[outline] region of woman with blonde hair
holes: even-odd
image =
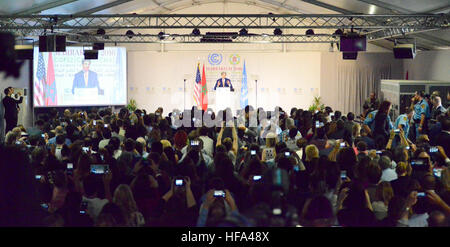
[[[135,227],[140,226],[144,226],[145,222],[143,215],[139,212],[130,187],[125,184],[120,184],[116,189],[114,193],[113,202],[120,207],[126,219],[127,226],[131,226]]]
[[[391,186],[389,182],[382,182],[377,185],[375,196],[375,200],[372,204],[373,209],[375,215],[378,220],[381,220],[387,216],[388,206],[389,202],[392,198],[394,196],[392,187]]]

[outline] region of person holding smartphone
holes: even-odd
[[[239,215],[238,209],[236,205],[235,201],[231,194],[229,190],[217,190],[211,189],[206,194],[206,199],[200,207],[199,215],[197,221],[197,227],[202,227],[216,224],[223,220],[230,215]],[[225,202],[229,206],[230,210],[228,212],[225,206]]]

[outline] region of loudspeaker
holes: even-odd
[[[341,53],[343,54],[343,59],[346,60],[356,60],[357,58],[358,53],[356,52],[345,52]]]
[[[66,50],[66,38],[65,36],[55,35],[50,35],[46,36],[39,36],[39,52],[65,52]]]
[[[86,60],[90,60],[88,59],[94,60],[98,59],[98,51],[96,50],[84,50],[84,57]]]
[[[15,48],[16,55],[18,60],[22,60],[33,59],[33,45],[15,45],[14,50]]]
[[[402,44],[394,46],[393,50],[394,56],[397,59],[412,59],[414,58],[416,54],[414,44]]]
[[[104,43],[94,43],[93,46],[93,50],[104,50]]]

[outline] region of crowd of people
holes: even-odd
[[[391,227],[395,226],[424,227],[449,226],[450,212],[450,173],[448,169],[450,150],[450,114],[441,104],[439,95],[427,96],[420,92],[413,97],[413,105],[392,122],[389,116],[391,103],[387,101],[377,102],[374,98],[365,103],[369,106],[361,118],[350,112],[345,115],[328,107],[313,112],[295,108],[286,112],[278,106],[274,112],[248,106],[233,116],[229,109],[215,113],[209,109],[205,111],[194,109],[182,112],[174,111],[166,115],[161,107],[151,114],[142,109],[132,111],[122,107],[118,113],[109,108],[93,108],[88,111],[66,109],[62,115],[55,109],[39,116],[32,128],[16,127],[8,132],[0,148],[0,220],[1,226],[127,226],[131,227],[148,226],[338,226],[342,227],[367,226]],[[216,123],[209,127],[199,115]]]

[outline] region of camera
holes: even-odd
[[[435,146],[431,147],[430,146],[430,151],[428,152],[433,153],[434,153],[438,152],[438,148]]]
[[[417,197],[425,197],[425,192],[419,192],[418,194],[417,192]]]
[[[96,123],[96,120],[93,120],[93,124],[95,127]]]
[[[251,150],[250,153],[252,156],[256,155],[256,150]]]
[[[224,198],[225,196],[225,192],[222,190],[215,190],[214,193],[214,197],[220,197]]]
[[[290,156],[290,152],[285,152],[285,156],[289,157]]]
[[[394,132],[395,133],[397,134],[400,133],[400,129],[395,129]]]
[[[43,175],[35,175],[35,178],[36,180],[40,180],[42,176]]]
[[[196,146],[200,145],[199,144],[199,141],[194,141],[194,140],[190,142],[190,145],[195,147]]]
[[[315,127],[318,128],[320,127],[320,122],[318,121],[315,122]]]
[[[108,124],[104,124],[104,128],[108,128]]]
[[[253,181],[258,181],[262,179],[262,176],[260,175],[254,175],[253,177]]]
[[[347,178],[346,171],[347,170],[342,170],[340,175],[341,177],[341,179],[346,179]]]
[[[91,174],[100,175],[104,174],[109,172],[109,165],[94,164],[90,166],[90,172]]]
[[[67,173],[68,175],[72,175],[73,173],[73,163],[67,163]]]

